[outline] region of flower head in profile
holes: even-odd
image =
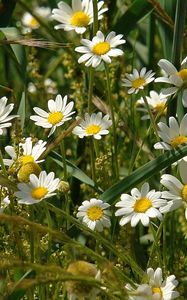
[[[85,137],[92,136],[96,139],[101,139],[101,136],[109,133],[108,128],[109,127],[112,125],[112,121],[110,120],[109,119],[109,115],[105,115],[102,119],[102,114],[103,113],[99,112],[96,114],[94,113],[90,115],[87,112],[85,115],[85,119],[81,121],[80,125],[75,127],[73,130],[73,133],[79,136],[79,138],[83,138]]]
[[[158,133],[159,137],[164,141],[160,142],[157,142],[154,146],[155,149],[159,149],[168,150],[174,149],[179,146],[183,145],[187,143],[187,114],[185,114],[180,123],[179,125],[178,121],[173,117],[169,117],[169,126],[162,122],[159,122],[158,125],[159,130]]]
[[[34,115],[29,118],[34,121],[35,121],[35,124],[44,128],[49,128],[50,130],[48,137],[52,135],[58,126],[60,126],[72,118],[71,116],[76,112],[72,111],[74,104],[73,100],[67,104],[67,96],[66,96],[62,99],[61,95],[58,94],[55,100],[50,99],[48,102],[48,106],[49,112],[47,112],[37,107],[32,108],[39,115]]]
[[[58,178],[54,179],[55,175],[53,171],[48,174],[44,171],[40,172],[39,177],[38,178],[35,174],[31,174],[29,179],[30,179],[29,183],[19,183],[18,186],[19,191],[15,192],[15,196],[19,199],[18,202],[20,204],[24,204],[29,205],[38,203],[44,199],[56,195],[55,191],[57,188],[60,180]]]
[[[143,300],[147,299],[158,300],[170,300],[175,299],[179,297],[179,292],[175,291],[174,290],[178,284],[178,281],[177,281],[175,276],[173,275],[168,276],[164,281],[163,279],[162,272],[162,268],[158,268],[154,271],[152,268],[148,268],[147,271],[147,283],[146,283],[139,285],[136,284],[136,289],[134,288],[129,284],[126,285],[126,288],[129,294],[129,300]]]
[[[128,93],[129,94],[135,93],[135,94],[144,89],[144,87],[154,80],[154,77],[153,77],[155,73],[152,72],[152,70],[146,72],[146,68],[144,66],[139,73],[137,69],[133,69],[133,73],[131,74],[125,73],[126,78],[122,79],[122,85],[129,88]]]
[[[55,26],[55,29],[64,29],[65,31],[69,31],[74,30],[78,34],[83,34],[86,30],[89,25],[93,23],[93,5],[92,0],[72,0],[72,7],[71,7],[66,3],[64,1],[60,1],[58,4],[58,9],[53,9],[52,12],[52,18],[57,21],[61,23],[61,24]],[[98,1],[97,7],[98,11],[98,18],[99,20],[103,18],[103,13],[107,11],[109,9],[107,8],[102,8],[104,4],[104,1]]]
[[[108,34],[106,38],[104,36],[102,32],[98,31],[96,35],[91,41],[87,39],[82,39],[81,42],[83,46],[76,47],[75,50],[76,51],[84,54],[79,58],[78,63],[82,63],[85,62],[85,66],[87,67],[91,66],[95,68],[100,65],[100,64],[103,60],[106,63],[111,63],[111,57],[115,57],[123,55],[123,51],[117,48],[116,47],[126,42],[123,38],[122,40],[123,35],[120,34],[118,35],[113,31]]]
[[[132,227],[134,227],[138,224],[139,220],[144,226],[148,226],[151,218],[155,218],[162,219],[162,215],[159,209],[167,203],[165,199],[161,199],[161,192],[149,189],[149,183],[144,183],[140,191],[136,188],[131,189],[131,195],[125,194],[121,194],[121,201],[116,203],[116,207],[119,207],[114,216],[122,216],[122,217],[119,223],[122,226],[130,222]]]
[[[44,162],[42,161],[44,160],[39,160],[40,157],[44,152],[45,151],[47,142],[42,141],[44,140],[40,140],[34,144],[31,137],[29,137],[25,139],[24,142],[19,143],[19,145],[18,154],[16,151],[14,147],[12,146],[7,146],[6,145],[5,150],[7,153],[11,158],[12,159],[5,159],[3,160],[5,165],[10,166],[16,161],[17,161],[22,165],[33,162],[38,163]]]
[[[40,27],[40,25],[36,18],[31,14],[29,12],[25,12],[22,18],[22,23],[25,28],[25,32],[31,32],[31,31]],[[48,7],[37,7],[34,9],[34,13],[41,17],[49,19],[51,13],[51,9]]]
[[[176,177],[172,175],[168,174],[165,174],[161,176],[161,184],[168,190],[162,192],[162,196],[163,198],[168,200],[167,205],[162,208],[161,209],[162,213],[166,213],[177,209],[182,206],[184,206],[185,210],[185,217],[187,220],[187,162],[183,160],[182,159],[179,163],[179,172],[181,180],[181,181]]]
[[[111,224],[109,216],[111,215],[110,211],[107,209],[111,206],[107,203],[102,202],[104,201],[98,199],[92,198],[92,199],[84,201],[80,207],[78,209],[77,217],[81,219],[83,223],[84,223],[92,230],[96,230],[100,232],[104,230],[102,229],[105,227],[109,228]]]
[[[158,64],[160,67],[165,73],[165,75],[156,79],[155,82],[161,82],[170,84],[172,87],[162,89],[161,91],[164,95],[169,96],[176,93],[177,91],[181,90],[183,91],[182,96],[182,102],[185,108],[186,107],[187,107],[187,63],[187,57],[182,61],[180,70],[178,71],[172,63],[165,59],[161,59]]]
[[[153,114],[153,115],[158,116],[156,115],[165,116],[166,114],[166,106],[167,98],[162,93],[158,94],[158,93],[154,91],[150,91],[150,96],[146,96],[148,104]],[[146,106],[145,108],[145,100],[141,97],[137,102],[137,104],[143,106],[144,108],[140,109],[139,108],[136,110],[141,110],[145,112],[147,112]],[[150,118],[149,114],[146,114],[140,119],[145,120]]]
[[[10,114],[14,107],[14,104],[12,104],[6,105],[8,100],[6,97],[2,97],[0,100],[0,135],[4,134],[3,133],[3,129],[6,128],[10,127],[13,124],[9,121],[16,117],[18,117],[18,115],[10,115]]]
[[[99,289],[86,283],[81,282],[81,285],[79,281],[66,281],[66,284],[65,284],[68,294],[70,300],[78,300],[86,297],[86,298],[91,300],[95,300],[98,293],[99,293]],[[79,261],[81,260],[70,263],[67,269],[67,273],[68,273],[74,276],[82,276],[88,278],[99,280],[100,280],[101,274],[101,273],[94,264],[89,263],[85,261]]]

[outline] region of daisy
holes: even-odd
[[[154,115],[165,115],[166,113],[166,104],[167,100],[166,96],[161,93],[159,95],[158,93],[154,91],[150,91],[150,97],[146,96],[146,97],[148,104],[149,105],[151,110]],[[139,105],[145,106],[145,102],[143,98],[141,97],[137,102],[138,106]],[[145,120],[150,118],[149,114],[146,114],[140,119]],[[147,112],[147,111],[146,107],[144,110],[144,108],[141,110]],[[138,110],[140,110],[139,107]]]
[[[167,212],[175,210],[184,205],[185,209],[185,217],[187,220],[187,162],[183,160],[182,159],[179,163],[179,170],[181,181],[177,178],[174,176],[169,174],[165,174],[161,176],[161,181],[160,181],[163,186],[169,190],[167,191],[163,191],[161,196],[165,199],[169,200],[166,206],[160,209],[163,213],[167,213]]]
[[[161,207],[167,203],[165,199],[161,199],[161,192],[153,190],[149,190],[149,185],[148,183],[144,183],[140,192],[137,188],[133,188],[131,191],[131,195],[126,194],[122,194],[121,197],[121,201],[120,201],[116,203],[116,207],[120,207],[121,208],[116,211],[115,216],[122,216],[121,220],[120,221],[120,225],[122,226],[130,222],[132,227],[134,227],[138,224],[139,220],[144,226],[148,226],[150,221],[151,220],[148,219],[157,217],[161,220],[162,219],[162,215],[159,210],[160,208]]]
[[[40,27],[40,25],[39,23],[33,15],[28,12],[25,12],[21,20],[26,32],[31,32],[31,31]],[[51,9],[48,7],[37,7],[34,9],[34,13],[35,13],[39,16],[46,19],[49,19],[51,13]]]
[[[77,126],[73,129],[73,133],[79,136],[79,138],[82,138],[86,136],[92,136],[96,139],[101,139],[101,136],[104,135],[108,134],[110,132],[106,129],[113,124],[111,120],[109,120],[109,115],[105,115],[102,119],[102,114],[103,113],[99,112],[96,114],[94,113],[90,116],[87,112],[85,115],[85,120],[82,120],[82,121],[79,126]]]
[[[57,21],[61,23],[60,25],[57,25],[53,28],[58,29],[64,29],[65,31],[69,31],[74,30],[78,34],[82,34],[86,31],[87,27],[88,26],[93,23],[93,5],[92,0],[72,0],[72,7],[71,7],[66,3],[64,1],[60,1],[58,4],[58,9],[53,9],[52,12],[52,18]],[[104,1],[99,1],[97,6],[98,10],[98,18],[99,20],[103,18],[103,13],[107,11],[109,9],[107,8],[102,8],[104,4]]]
[[[13,109],[14,108],[14,104],[10,104],[6,106],[8,99],[6,97],[2,97],[0,100],[0,135],[4,134],[3,133],[3,129],[11,126],[13,124],[10,122],[9,121],[16,117],[18,117],[18,115],[13,115],[9,116],[9,115]]]
[[[125,74],[126,78],[124,79],[122,79],[122,86],[125,86],[131,88],[128,90],[128,94],[137,93],[141,90],[143,90],[145,86],[149,84],[150,82],[154,81],[155,78],[153,77],[155,73],[151,70],[147,72],[145,67],[141,69],[140,74],[137,69],[133,69],[133,73],[131,74]]]
[[[129,293],[129,300],[143,300],[147,299],[158,300],[168,300],[175,299],[179,296],[179,292],[175,291],[174,290],[178,284],[178,281],[176,280],[174,275],[172,275],[168,276],[165,280],[163,280],[161,268],[157,268],[155,271],[151,268],[147,268],[147,275],[148,283],[137,285],[137,289],[135,289],[129,284],[126,285],[126,288]]]
[[[31,174],[29,179],[30,179],[29,183],[19,183],[18,186],[19,191],[15,192],[15,197],[19,198],[18,203],[21,204],[25,204],[29,205],[38,203],[44,199],[56,195],[54,192],[57,188],[60,180],[58,178],[54,179],[55,174],[53,173],[55,172],[51,172],[47,175],[46,171],[42,171],[39,175],[39,177],[38,178],[35,174]]]
[[[102,32],[98,31],[96,35],[91,41],[87,39],[82,39],[81,42],[83,46],[77,47],[76,46],[75,51],[79,52],[84,54],[79,58],[78,63],[81,63],[86,62],[84,65],[88,67],[91,66],[95,68],[103,61],[106,63],[111,63],[111,57],[115,57],[123,55],[123,51],[117,48],[116,47],[126,42],[123,38],[122,40],[123,35],[122,34],[116,35],[117,34],[113,31],[108,34],[106,38],[104,36]]]
[[[27,137],[23,143],[19,143],[19,148],[18,153],[16,153],[15,148],[11,146],[7,146],[6,145],[5,150],[11,158],[12,159],[5,159],[3,160],[5,165],[10,166],[16,161],[18,161],[22,164],[20,165],[24,165],[31,162],[40,163],[44,161],[45,160],[38,160],[39,158],[44,152],[45,151],[47,142],[45,142],[42,140],[40,140],[33,145],[33,142],[31,137]]]
[[[61,95],[58,94],[55,100],[50,99],[48,102],[48,106],[49,112],[47,112],[37,107],[32,108],[38,115],[39,116],[34,115],[29,118],[34,121],[35,121],[35,124],[44,128],[51,128],[48,137],[52,135],[57,127],[60,126],[73,117],[70,116],[76,112],[74,111],[72,112],[73,107],[74,105],[73,101],[72,101],[67,104],[67,96],[66,96],[62,99]]]
[[[169,126],[162,122],[159,122],[158,125],[159,130],[158,133],[159,137],[164,141],[161,142],[157,142],[154,146],[155,150],[156,149],[170,150],[187,143],[187,115],[186,113],[182,119],[180,125],[178,122],[174,117],[170,117],[169,120]]]
[[[178,281],[174,278],[177,278],[173,275],[168,276],[164,281],[162,275],[162,270],[161,268],[157,268],[155,271],[151,268],[147,268],[147,273],[149,285],[151,287],[153,298],[151,299],[160,300],[167,300],[174,299],[178,297],[179,297],[179,293],[177,291],[173,291],[176,287],[178,285]]]
[[[157,78],[154,82],[162,82],[167,83],[173,85],[172,87],[166,88],[161,90],[161,92],[167,96],[174,94],[178,91],[182,89],[183,92],[182,97],[182,102],[185,108],[186,106],[187,108],[187,89],[186,85],[187,81],[187,57],[182,61],[181,65],[181,69],[178,71],[172,63],[165,59],[161,59],[158,64],[163,71],[165,72],[165,76]]]
[[[109,228],[111,224],[109,216],[111,215],[110,211],[107,209],[111,206],[107,203],[102,202],[104,201],[98,199],[92,198],[92,199],[84,201],[80,207],[78,209],[77,217],[82,219],[82,222],[86,224],[91,230],[96,230],[100,232],[104,230],[102,229],[105,227]]]

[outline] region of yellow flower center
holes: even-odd
[[[146,82],[144,78],[138,78],[132,81],[132,87],[136,89],[137,88],[139,88],[145,84]]]
[[[143,213],[147,211],[148,209],[152,207],[152,203],[151,200],[145,197],[138,199],[134,205],[134,211],[139,213]]]
[[[34,162],[34,160],[33,156],[29,155],[24,155],[20,157],[19,160],[20,161],[22,165],[24,165],[28,163]]]
[[[181,193],[183,200],[185,200],[187,203],[187,184],[185,185],[184,186],[181,192]]]
[[[41,170],[40,166],[37,163],[33,162],[29,162],[24,164],[23,164],[19,170],[17,176],[19,181],[22,182],[27,182],[29,181],[29,177],[31,174],[35,174],[37,176],[40,174]]]
[[[154,294],[158,293],[156,294],[160,294],[161,298],[159,299],[162,299],[162,291],[160,287],[152,287],[152,293]]]
[[[175,148],[179,145],[186,143],[187,143],[187,137],[185,136],[178,136],[172,140],[171,141],[170,143],[173,148]]]
[[[181,78],[183,81],[187,80],[187,69],[183,69],[181,70],[177,73]]]
[[[60,122],[61,122],[64,116],[63,116],[62,112],[53,112],[49,114],[48,118],[48,122],[53,125],[55,125]]]
[[[102,128],[98,125],[92,124],[94,125],[89,125],[86,129],[86,133],[90,135],[93,135],[98,133],[101,129]]]
[[[39,24],[37,20],[34,18],[32,18],[30,22],[30,27],[33,28],[37,28]]]
[[[37,200],[39,200],[43,198],[48,192],[48,191],[45,187],[39,186],[41,187],[34,188],[31,193],[32,197]]]
[[[90,20],[89,16],[83,12],[82,11],[78,11],[74,13],[71,19],[71,25],[80,27],[84,27],[88,25]]]
[[[92,49],[92,52],[97,55],[103,55],[107,53],[110,49],[110,44],[107,42],[101,42],[97,43]]]
[[[93,221],[95,221],[101,219],[103,215],[103,209],[101,207],[97,206],[93,206],[91,207],[87,210],[87,212],[88,218]]]
[[[159,103],[157,103],[155,107],[153,109],[153,113],[159,113],[163,115],[166,115],[167,111],[167,108],[165,104],[161,102]]]

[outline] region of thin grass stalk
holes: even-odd
[[[115,179],[116,181],[119,177],[119,173],[118,160],[117,147],[117,143],[116,126],[114,113],[114,109],[112,101],[111,85],[110,82],[109,69],[107,64],[105,62],[105,66],[106,80],[107,78],[106,83],[107,95],[108,101],[110,108],[111,112],[112,124],[113,138],[114,160]]]
[[[95,36],[98,30],[98,2],[97,0],[93,0],[93,10],[94,16],[93,31],[93,36]]]
[[[152,126],[153,129],[156,136],[157,140],[159,140],[159,137],[156,122],[155,124],[155,120],[149,105],[146,97],[145,93],[143,93],[143,98],[144,102],[149,114]]]

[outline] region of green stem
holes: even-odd
[[[152,249],[149,260],[148,265],[148,267],[150,263],[155,249],[156,249],[158,257],[159,265],[162,269],[162,259],[161,252],[159,246],[159,240],[161,231],[163,225],[162,223],[162,227],[160,224],[160,227],[158,229],[157,233],[156,233],[154,228],[151,222],[149,223],[150,229],[153,235],[154,241],[152,248]],[[161,229],[160,228],[161,226]]]
[[[116,127],[114,114],[114,110],[112,100],[111,87],[110,82],[109,69],[107,64],[105,62],[105,70],[107,81],[107,93],[108,101],[110,108],[111,112],[112,124],[113,135],[114,153],[114,158],[115,176],[117,180],[119,177],[118,159],[117,150],[117,144]]]
[[[93,140],[94,139],[90,138],[90,156],[91,164],[92,178],[95,184],[96,182],[96,177],[95,166],[95,162],[94,149],[94,145]]]
[[[0,148],[0,163],[2,170],[3,175],[6,177],[7,177],[7,173],[3,160],[3,158],[2,153]]]
[[[94,70],[91,66],[89,69],[89,81],[88,96],[88,111],[89,115],[91,113],[92,101],[93,91],[94,75]]]
[[[144,102],[149,114],[152,126],[154,130],[155,134],[157,138],[158,141],[159,139],[159,137],[156,122],[155,124],[155,120],[154,118],[151,110],[146,97],[144,94],[143,97]]]
[[[93,10],[94,16],[93,31],[93,35],[95,36],[98,30],[98,0],[93,0]]]
[[[60,147],[62,159],[63,166],[64,172],[64,181],[67,181],[68,174],[67,173],[66,155],[65,150],[64,140],[62,139],[60,143]]]

